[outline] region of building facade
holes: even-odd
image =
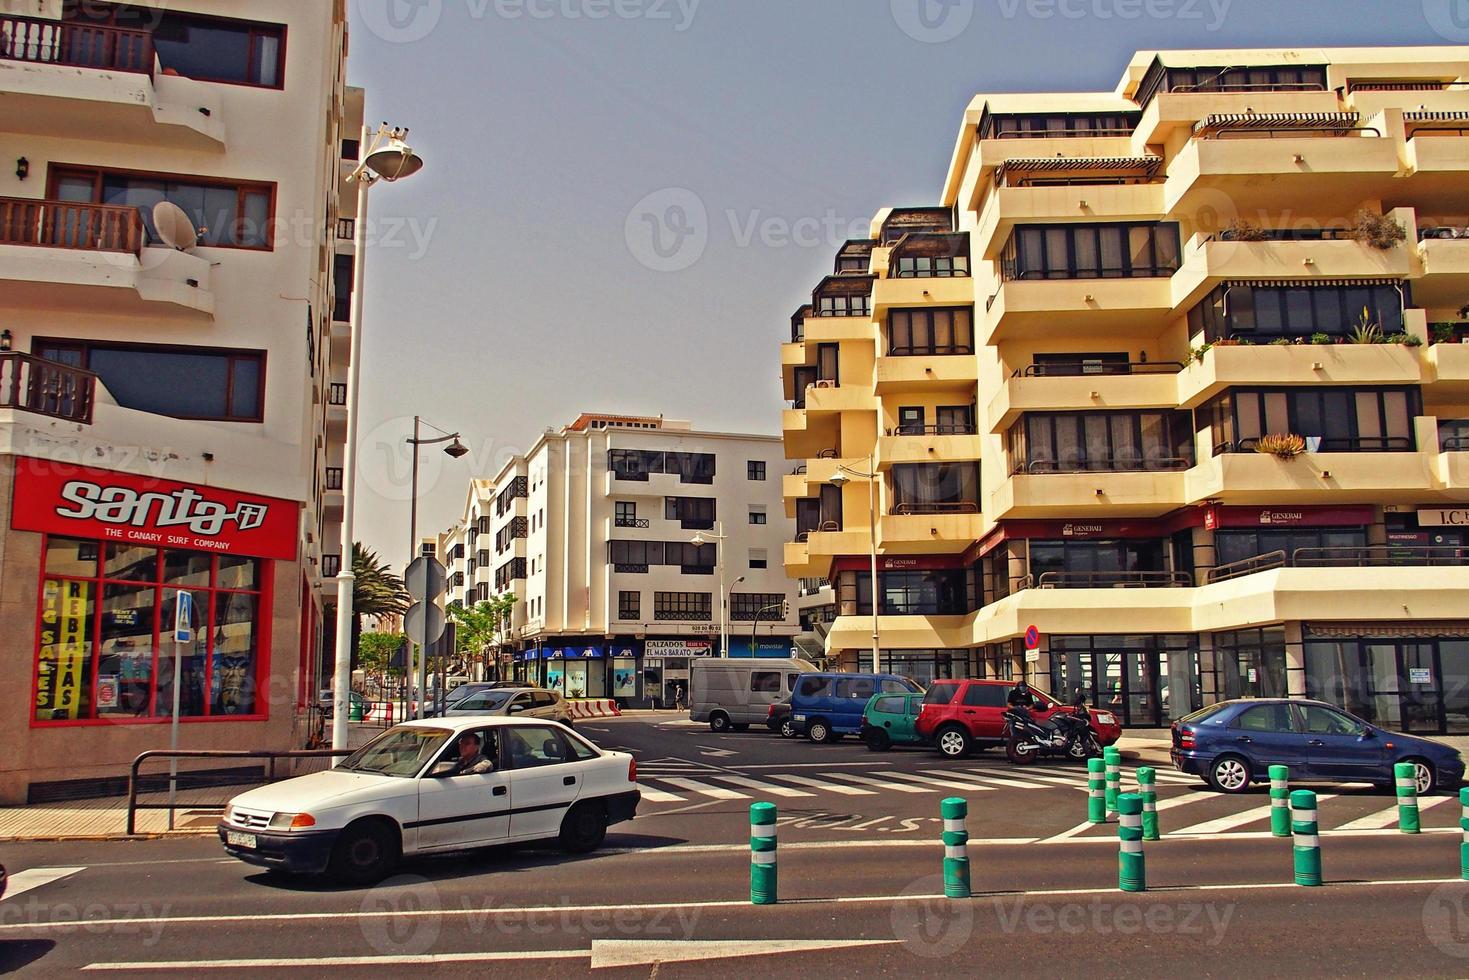
[[[781,549],[794,531],[782,507],[780,478],[784,458],[779,437],[695,431],[689,423],[660,418],[585,414],[559,430],[547,430],[527,453],[510,458],[492,480],[473,483],[462,520],[445,540],[464,541],[465,578],[458,586],[459,565],[449,566],[450,600],[468,604],[508,593],[516,595],[508,646],[502,653],[501,674],[562,691],[568,697],[614,698],[627,705],[672,704],[678,686],[687,687],[691,660],[709,655],[789,657],[798,628],[795,585],[781,570]],[[729,647],[720,649],[721,555],[724,592],[729,609]]]
[[[1469,518],[1469,320],[1469,130],[1469,47],[1138,53],[1113,93],[978,96],[969,107],[936,205],[881,211],[867,240],[849,242],[796,317],[781,356],[785,385],[786,502],[798,535],[785,549],[788,573],[831,581],[837,609],[826,651],[844,666],[869,665],[874,591],[868,569],[874,539],[879,565],[877,624],[886,667],[920,676],[1022,677],[1067,699],[1080,692],[1134,726],[1162,726],[1205,703],[1242,695],[1312,696],[1335,702],[1385,726],[1423,732],[1469,732],[1469,557],[1462,527]],[[867,472],[875,473],[876,527],[869,520]]]
[[[0,803],[68,795],[103,786],[143,750],[167,747],[176,689],[184,748],[291,748],[303,744],[307,705],[314,703],[338,545],[344,407],[335,394],[348,354],[333,279],[341,264],[340,225],[355,216],[339,204],[344,155],[355,154],[363,99],[345,85],[346,26],[343,2],[187,0],[123,4],[0,1],[0,123],[9,162],[0,174],[0,631],[9,639],[0,658],[0,681],[11,694],[0,717]]]

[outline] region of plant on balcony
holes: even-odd
[[[1387,250],[1406,240],[1407,236],[1406,230],[1397,222],[1390,217],[1362,209],[1354,215],[1353,222],[1348,230],[1354,239],[1360,243],[1379,250]]]
[[[1237,218],[1232,220],[1224,230],[1222,237],[1226,240],[1231,240],[1245,242],[1257,242],[1269,240],[1269,233],[1259,226],[1247,220]]]
[[[1278,337],[1270,341],[1270,346],[1289,346],[1298,342],[1297,340],[1287,337]]]
[[[1353,327],[1348,336],[1348,341],[1353,344],[1380,344],[1385,342],[1385,336],[1379,323],[1370,321],[1369,311],[1364,308],[1358,322]]]
[[[1310,343],[1314,345],[1330,345],[1336,342],[1330,334],[1322,332],[1316,332],[1311,335],[1310,339]]]
[[[1429,325],[1430,335],[1430,343],[1453,343],[1456,335],[1456,325],[1452,323],[1434,323]]]
[[[1423,342],[1421,338],[1415,335],[1404,332],[1400,332],[1385,337],[1384,342],[1409,347],[1417,347],[1421,346]]]
[[[1255,450],[1260,453],[1272,455],[1280,459],[1291,459],[1305,452],[1307,444],[1303,436],[1293,434],[1270,434],[1262,436],[1255,442]]]
[[[1192,360],[1197,363],[1202,363],[1205,356],[1215,344],[1207,342],[1199,346],[1190,349],[1189,355]]]

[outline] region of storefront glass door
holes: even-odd
[[[1338,640],[1315,640],[1305,642],[1307,696],[1339,705],[1367,720],[1388,729],[1430,734],[1469,732],[1469,639],[1358,639],[1350,638]]]

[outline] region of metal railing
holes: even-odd
[[[977,427],[974,422],[958,424],[920,424],[916,423],[902,424],[885,431],[888,436],[930,436],[953,435],[977,435]]]
[[[692,622],[707,623],[712,621],[712,610],[661,610],[655,609],[654,616],[654,621],[673,622]]]
[[[92,423],[97,376],[93,373],[19,352],[2,352],[0,356],[0,408],[9,408],[83,424]]]
[[[889,347],[886,356],[898,357],[907,356],[933,356],[970,355],[974,354],[974,346],[967,344],[954,344],[952,345],[900,346]]]
[[[1012,377],[1086,377],[1104,375],[1125,376],[1135,374],[1175,374],[1185,369],[1184,363],[1171,361],[1151,362],[1114,362],[1078,360],[1074,362],[1055,362],[1029,365],[1014,372]]]
[[[1354,567],[1453,566],[1469,564],[1469,548],[1454,546],[1385,545],[1315,547],[1299,548],[1289,552],[1279,550],[1217,566],[1210,570],[1208,577],[1209,582],[1225,581],[1263,571],[1286,567],[1309,568]]]
[[[1344,138],[1351,134],[1368,135],[1379,138],[1383,135],[1377,127],[1367,126],[1335,126],[1260,128],[1246,126],[1226,126],[1197,134],[1199,139],[1214,139],[1231,137],[1275,139],[1277,135],[1294,136],[1305,134],[1322,134]]]
[[[934,501],[932,502],[907,502],[896,504],[891,512],[895,516],[962,514],[977,514],[981,512],[977,501]]]
[[[1039,459],[1026,462],[1013,471],[1011,475],[1030,475],[1084,473],[1105,473],[1175,471],[1188,469],[1195,465],[1192,457],[1159,457],[1147,459],[1131,456],[1125,457],[1063,461]]]
[[[1107,572],[1049,571],[1036,576],[1027,575],[1021,581],[1021,588],[1062,589],[1095,588],[1185,588],[1194,586],[1193,578],[1189,573],[1181,571],[1131,571]]]
[[[1210,582],[1224,581],[1262,571],[1286,566],[1288,559],[1287,553],[1281,549],[1260,555],[1216,566],[1209,571],[1208,578]]]
[[[152,75],[155,68],[155,54],[151,31],[127,29],[72,21],[57,21],[7,15],[0,17],[0,59]]]
[[[1360,436],[1356,437],[1302,437],[1307,440],[1305,452],[1397,452],[1412,451],[1416,448],[1413,438],[1405,436],[1394,436],[1378,437]],[[1261,437],[1248,437],[1231,442],[1226,440],[1213,446],[1213,455],[1257,452],[1257,445]]]
[[[148,761],[158,759],[268,759],[269,769],[241,769],[207,772],[180,772],[176,781],[179,785],[188,789],[243,786],[277,781],[277,761],[284,759],[330,759],[350,755],[352,750],[303,750],[281,751],[255,750],[149,750],[138,755],[131,764],[129,774],[126,834],[135,835],[137,811],[151,809],[174,811],[181,809],[224,811],[228,802],[143,802],[138,799],[139,792],[160,791],[141,785],[140,769]],[[168,787],[169,775],[161,774],[149,778],[160,790]]]
[[[1001,263],[1001,282],[1028,281],[1072,282],[1123,281],[1131,279],[1170,278],[1179,271],[1179,264],[1159,266],[1136,265],[1128,268],[1113,267],[1082,272],[1081,270],[1044,268],[1038,269],[1021,269],[1016,261],[1002,258]]]
[[[0,197],[0,244],[139,254],[144,244],[145,231],[141,215],[137,209],[132,207],[8,197]]]
[[[649,519],[642,518],[622,517],[616,517],[614,520],[614,526],[620,528],[645,529],[649,528],[650,524]]]

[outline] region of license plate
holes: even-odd
[[[794,714],[792,717],[794,721],[802,721],[806,720],[806,716],[802,714]]]
[[[256,849],[258,846],[258,840],[256,835],[232,831],[226,831],[226,841],[229,845],[249,849]]]

